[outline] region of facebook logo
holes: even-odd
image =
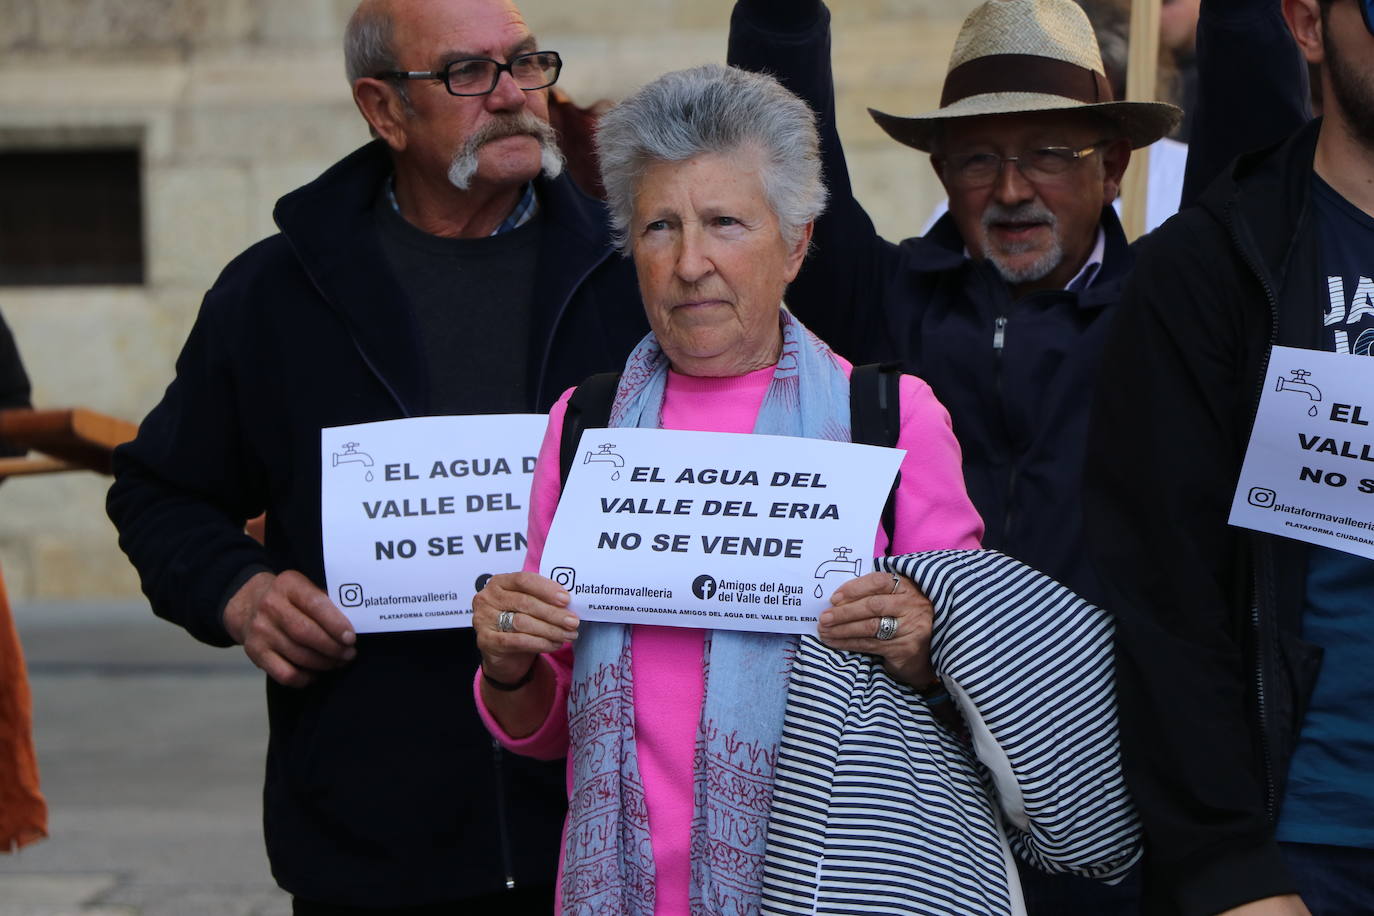
[[[716,581],[711,576],[703,574],[697,577],[692,584],[692,592],[699,599],[705,600],[709,599],[716,593],[717,587]]]

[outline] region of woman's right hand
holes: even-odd
[[[550,579],[533,572],[494,575],[473,601],[473,625],[482,659],[482,667],[487,676],[501,682],[516,683],[526,676],[539,654],[553,652],[577,638],[579,619],[567,609],[571,599],[568,592]],[[513,613],[509,620],[513,630],[505,631],[500,628],[501,614],[508,611]]]

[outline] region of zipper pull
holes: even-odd
[[[1005,331],[1008,319],[1004,316],[1000,316],[994,321],[993,349],[999,353],[1003,350],[1005,337]]]

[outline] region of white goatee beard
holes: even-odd
[[[1040,281],[1060,265],[1064,256],[1062,244],[1056,229],[1057,219],[1049,209],[1032,200],[1013,207],[1006,207],[994,202],[988,205],[981,217],[983,251],[986,258],[994,267],[1005,282],[1015,285]],[[1003,256],[1017,254],[1031,250],[1031,245],[1024,243],[1014,243],[1006,249],[995,251],[990,243],[990,227],[993,222],[1037,221],[1046,223],[1052,234],[1051,244],[1042,254],[1029,264],[1015,268],[1006,262]]]

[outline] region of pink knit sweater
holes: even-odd
[[[704,693],[703,662],[704,630],[658,626],[634,626],[631,639],[637,748],[650,828],[657,888],[656,916],[688,915],[690,827],[693,815],[693,756]],[[897,501],[893,554],[944,548],[977,548],[984,528],[964,489],[959,448],[947,413],[924,382],[906,375],[901,381],[902,424],[898,447],[907,449]],[[775,369],[769,367],[737,378],[699,378],[670,372],[662,412],[664,429],[728,432],[750,432]],[[489,730],[510,751],[543,759],[555,759],[568,753],[567,706],[574,647],[570,645],[547,657],[557,684],[553,706],[543,726],[527,737],[514,739],[505,734],[482,704],[478,678],[474,683],[478,710]],[[569,391],[553,407],[536,467],[530,504],[529,547],[525,570],[537,571],[560,493],[559,442]],[[876,556],[886,552],[887,536],[879,529],[874,550]],[[836,357],[847,375],[851,365]]]

